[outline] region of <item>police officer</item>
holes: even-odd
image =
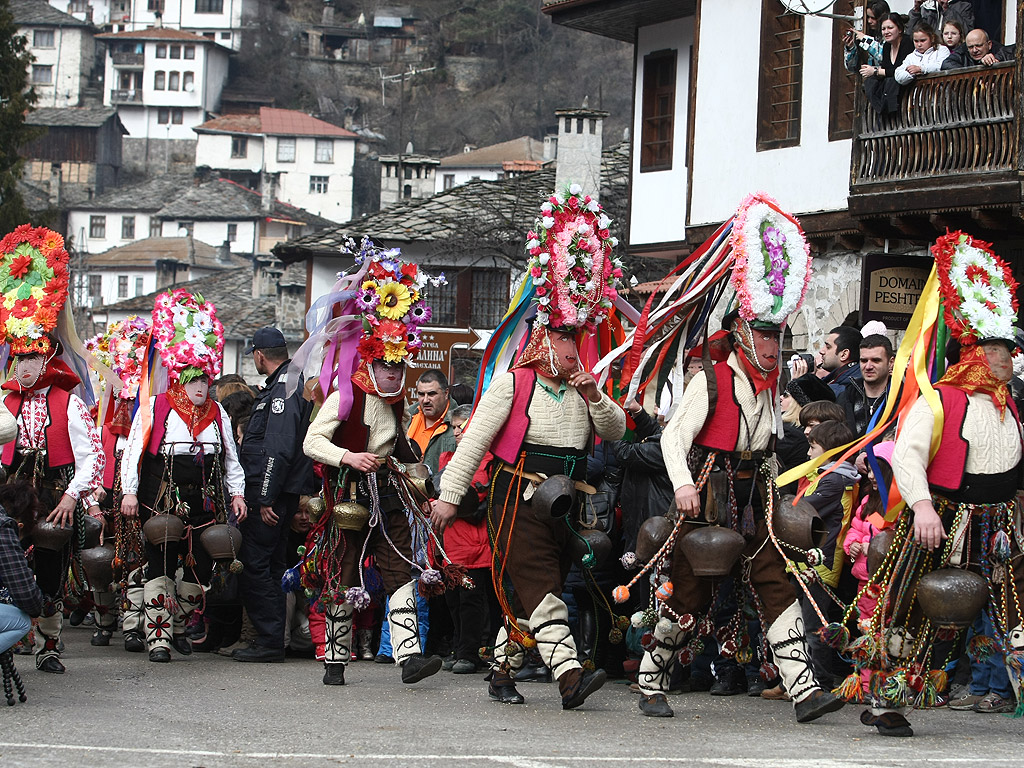
[[[241,576],[242,597],[248,614],[256,630],[256,641],[251,647],[236,649],[231,656],[238,661],[261,662],[283,661],[286,597],[281,588],[281,579],[286,567],[286,550],[291,521],[298,507],[299,497],[312,477],[312,465],[301,449],[310,420],[312,403],[304,399],[301,372],[291,366],[285,339],[281,331],[272,326],[257,330],[245,354],[252,354],[256,370],[267,379],[254,404],[250,420],[243,435],[240,457],[246,480],[245,496],[250,509],[259,510],[240,525],[244,540],[239,556],[244,566]],[[296,387],[289,387],[289,378],[299,377]]]

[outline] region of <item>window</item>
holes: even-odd
[[[416,178],[418,179],[422,177],[422,170],[423,170],[421,166],[417,166],[416,169]]]
[[[564,133],[572,133],[572,120],[570,117],[566,117],[564,123]]]
[[[327,193],[329,177],[325,176],[310,176],[310,187],[309,189],[310,193],[323,194]]]
[[[315,162],[320,163],[333,163],[333,150],[334,142],[330,139],[316,139],[315,144]]]
[[[800,137],[803,38],[803,15],[787,13],[780,0],[762,0],[760,66],[758,98],[757,151],[799,145]]]
[[[403,188],[403,199],[412,199],[412,185],[406,184]]]
[[[385,177],[389,179],[392,175],[392,166],[389,164],[385,164]]]
[[[149,12],[158,12],[162,13],[164,8],[163,0],[147,0],[147,8]]]
[[[835,55],[832,60],[830,90],[828,136],[830,141],[851,138],[853,134],[854,96],[858,77],[846,69],[843,55]],[[837,19],[833,21],[833,39],[832,50],[842,51],[842,37],[849,25]],[[835,4],[832,12],[836,14],[853,14],[853,0],[838,0]]]
[[[176,72],[170,72],[168,78],[168,90],[173,91],[178,91],[180,83],[180,73]]]
[[[162,225],[160,221],[155,218],[151,218],[149,228],[149,237],[160,237],[162,233]]]
[[[105,229],[106,219],[105,215],[92,215],[90,218],[89,237],[95,239],[101,239],[105,238]]]
[[[182,89],[187,92],[191,92],[194,88],[194,73],[189,71],[182,74]]]
[[[144,291],[144,277],[135,277],[135,287],[134,296],[139,296],[143,295]]]
[[[155,58],[167,58],[167,48],[166,44],[156,44]]]
[[[172,124],[179,125],[183,124],[183,110],[179,108],[171,109],[171,120]]]
[[[158,124],[164,125],[170,122],[169,118],[170,110],[167,108],[158,108]]]
[[[185,230],[187,235],[194,235],[194,221],[177,221],[177,228],[180,230]]]
[[[668,170],[672,169],[677,57],[676,50],[664,50],[651,53],[644,57],[643,65],[640,172]]]
[[[54,48],[54,30],[33,30],[33,47],[38,48]]]
[[[411,166],[406,165],[403,170],[403,175],[406,180],[411,180],[413,177],[413,170]]]
[[[166,82],[166,73],[163,71],[156,71],[154,75],[154,90],[165,90]]]
[[[122,224],[122,229],[121,238],[131,240],[135,238],[135,216],[122,216],[121,222]]]
[[[235,242],[237,239],[237,233],[238,225],[235,223],[227,223],[227,240],[230,242]]]
[[[279,137],[277,141],[277,161],[282,162],[295,162],[296,140],[294,137]]]
[[[52,65],[33,65],[32,70],[32,76],[31,80],[33,84],[43,85],[44,84],[52,84]]]
[[[172,59],[181,59],[181,45],[177,44],[171,44],[169,50],[169,57]]]
[[[247,155],[247,137],[241,137],[233,136],[231,140],[231,158],[245,158]]]
[[[195,13],[210,13],[219,14],[223,12],[223,0],[196,0],[195,5]]]
[[[195,45],[185,45],[183,51],[184,59],[189,60],[195,60]]]
[[[230,32],[221,32],[220,36],[222,41],[223,40],[230,41],[232,38],[232,33]]]
[[[589,119],[588,123],[589,125],[589,133],[592,135],[596,135],[597,119]]]
[[[128,275],[118,275],[118,283],[117,296],[120,300],[128,297]]]
[[[448,190],[452,189],[455,185],[455,174],[447,174],[447,173],[443,175],[443,189]]]
[[[88,295],[94,299],[100,299],[102,295],[102,275],[88,275]]]
[[[584,118],[577,118],[576,123],[576,132],[582,134],[584,131]]]

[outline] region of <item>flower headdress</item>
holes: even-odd
[[[553,194],[541,207],[541,215],[528,235],[528,279],[532,280],[538,309],[536,322],[542,326],[584,328],[590,332],[607,317],[615,302],[619,280],[623,275],[621,262],[611,253],[618,241],[608,232],[611,221],[604,213],[599,203],[588,195],[583,196],[579,184],[570,184],[566,190]]]
[[[365,237],[356,252],[354,242],[347,244],[343,250],[354,258],[357,270],[365,272],[358,285],[354,304],[363,314],[362,326],[363,334],[357,348],[358,355],[368,363],[378,359],[392,364],[414,359],[422,344],[420,326],[431,320],[431,310],[423,295],[423,290],[428,283],[436,287],[447,283],[443,274],[435,277],[427,274],[415,264],[402,260],[398,249],[385,250],[376,246]]]
[[[0,321],[13,355],[46,354],[53,352],[53,341],[49,334],[57,327],[59,314],[68,297],[69,275],[69,258],[61,235],[44,227],[33,228],[29,223],[20,226],[0,240],[0,292],[3,298],[0,308]]]
[[[755,193],[743,201],[734,219],[730,243],[734,256],[731,284],[736,292],[740,317],[751,323],[779,326],[802,305],[811,278],[811,260],[808,243],[797,220],[783,211],[775,200],[763,193]]]
[[[109,359],[109,365],[121,380],[122,386],[118,393],[118,397],[132,401],[137,396],[139,385],[144,373],[143,362],[145,351],[150,339],[150,326],[144,318],[133,315],[125,319],[111,324],[99,343],[101,353],[105,352]]]
[[[215,306],[201,296],[180,288],[160,294],[157,298],[153,312],[152,332],[156,347],[167,370],[170,383],[184,384],[205,374],[212,379],[220,374],[224,341],[224,331],[221,322],[217,319]]]
[[[932,247],[943,305],[944,318],[952,336],[965,346],[989,339],[1013,340],[1018,301],[1016,293],[1018,286],[1007,263],[992,252],[990,244],[976,239],[959,230],[940,237]]]

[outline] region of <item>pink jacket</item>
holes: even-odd
[[[862,582],[868,580],[866,547],[874,536],[879,530],[867,520],[861,517],[866,503],[866,498],[858,508],[851,519],[849,528],[843,543],[843,548],[846,554],[850,556],[850,548],[853,543],[862,543],[865,548],[856,558],[852,558],[851,572],[853,576]]]

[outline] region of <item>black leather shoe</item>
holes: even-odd
[[[170,652],[167,648],[161,647],[159,648],[155,648],[149,651],[149,661],[159,663],[169,663],[171,660]]]
[[[819,718],[826,714],[837,711],[845,705],[845,701],[826,691],[819,689],[795,705],[795,713],[797,722],[802,723],[810,722]]]
[[[283,649],[272,649],[254,645],[250,647],[238,649],[232,652],[231,656],[234,660],[244,662],[252,662],[273,663],[285,661],[285,653]]]
[[[192,654],[192,650],[191,643],[183,633],[182,635],[172,635],[171,644],[174,649],[183,656],[187,656]]]
[[[377,654],[373,660],[375,663],[382,664],[394,664],[394,659],[390,655],[382,654]]]
[[[42,671],[55,674],[63,674],[66,670],[64,666],[56,656],[48,656],[37,665],[37,668]]]
[[[515,673],[515,682],[528,682],[551,683],[553,678],[551,671],[538,658],[535,660],[528,658],[524,666]]]
[[[124,633],[124,647],[127,652],[141,652],[145,650],[146,645],[140,633],[134,630],[130,630]]]
[[[491,676],[488,686],[488,694],[490,699],[505,704],[521,704],[525,703],[524,697],[517,691],[514,681],[511,676],[495,672]]]
[[[559,688],[562,695],[562,709],[573,709],[583,704],[585,699],[602,687],[608,678],[603,669],[597,669],[591,672],[585,672],[580,669],[574,669],[563,674],[559,679]]]
[[[402,682],[406,684],[414,684],[436,673],[441,670],[442,660],[440,656],[425,656],[421,654],[414,654],[405,660],[402,666]]]
[[[650,717],[674,717],[674,711],[668,703],[665,694],[658,693],[658,694],[649,695],[641,694],[639,701],[639,708],[644,715]]]
[[[709,690],[709,694],[713,696],[730,696],[737,695],[747,692],[747,687],[745,679],[742,675],[730,674],[723,674],[720,678],[716,679]]]
[[[69,624],[74,627],[76,627],[82,624],[88,614],[88,611],[80,607],[78,607],[71,611],[68,617]]]
[[[97,647],[104,647],[109,646],[112,634],[112,630],[96,628],[92,636],[90,642],[91,645]]]
[[[760,697],[762,692],[767,688],[763,680],[758,676],[752,679],[748,679],[747,684],[747,695],[750,697]]]
[[[345,669],[345,665],[340,663],[324,663],[325,671],[322,681],[324,685],[345,685],[344,673]]]
[[[913,731],[909,721],[901,714],[894,712],[886,712],[879,716],[874,715],[868,710],[864,710],[859,717],[862,724],[876,727],[880,735],[892,737],[913,737]]]

